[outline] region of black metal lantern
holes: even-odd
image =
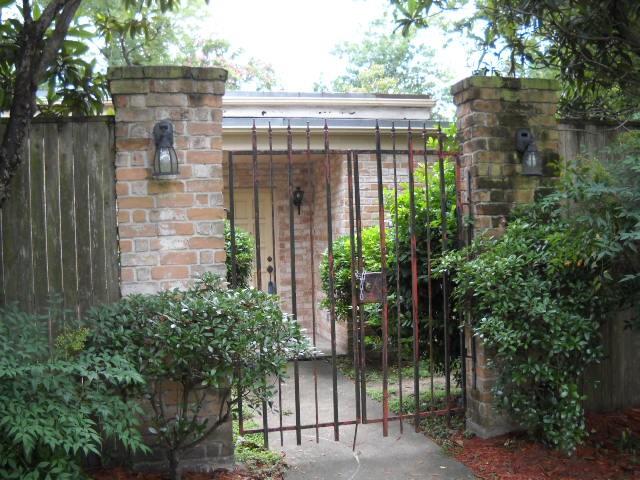
[[[536,146],[534,137],[529,129],[518,129],[516,136],[516,148],[522,155],[522,161],[523,165],[522,174],[525,175],[539,176],[543,175],[543,164],[542,157]]]
[[[169,120],[163,120],[155,124],[153,131],[153,135],[156,148],[154,157],[153,170],[154,176],[178,175],[179,171],[177,155],[173,146],[173,126]]]
[[[300,208],[302,204],[304,193],[298,185],[293,193],[293,197],[292,199],[294,206],[298,207],[298,213],[300,216]]]

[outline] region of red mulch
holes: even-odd
[[[167,478],[166,474],[135,473],[122,468],[116,468],[97,471],[91,473],[91,477],[95,480],[164,480]],[[187,472],[182,475],[182,480],[254,480],[258,478],[242,470],[238,469],[231,471],[224,469],[218,469],[211,473],[201,473]]]
[[[542,479],[565,480],[640,480],[640,407],[620,412],[605,414],[587,414],[587,423],[590,434],[584,445],[579,448],[575,455],[568,457],[529,440],[522,435],[508,435],[486,440],[476,438],[468,439],[457,438],[455,443],[463,446],[454,453],[456,458],[471,468],[475,475],[482,479],[491,480],[525,480]],[[627,443],[624,452],[621,448],[622,431],[631,430],[632,441]]]

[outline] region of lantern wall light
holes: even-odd
[[[528,175],[539,176],[543,175],[543,164],[542,157],[537,148],[534,137],[529,129],[519,129],[516,134],[516,150],[522,154],[522,165],[523,163],[522,175]]]
[[[294,207],[295,205],[298,209],[298,213],[300,216],[300,208],[302,204],[304,193],[304,191],[298,186],[294,192],[293,191],[293,196],[292,200]]]
[[[179,171],[177,155],[173,146],[174,138],[173,132],[174,132],[173,126],[169,120],[162,120],[153,127],[153,136],[156,149],[155,152],[153,166],[153,175],[156,177],[171,175],[178,175]]]

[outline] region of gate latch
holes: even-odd
[[[361,304],[372,303],[383,303],[383,282],[384,280],[381,272],[370,272],[364,271],[361,273],[355,275],[360,279],[359,298]]]

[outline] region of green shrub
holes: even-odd
[[[32,315],[20,311],[14,306],[0,307],[0,479],[75,479],[83,477],[81,466],[82,457],[91,453],[100,454],[103,439],[111,437],[133,450],[144,450],[135,414],[140,412],[135,403],[121,398],[119,392],[121,388],[142,384],[142,378],[130,363],[120,354],[106,355],[87,351],[84,344],[88,333],[87,329],[66,327],[63,334],[52,340],[53,350],[49,346],[48,323],[51,319],[45,315]]]
[[[233,286],[232,261],[231,230],[231,226],[229,221],[225,219],[225,228],[224,232],[225,238],[226,266],[226,282],[235,288],[244,288],[249,286],[252,272],[255,245],[253,239],[249,233],[235,226],[236,260],[236,284]]]
[[[267,380],[270,375],[284,374],[287,360],[304,352],[306,344],[297,323],[281,311],[276,297],[253,289],[226,289],[212,276],[206,274],[199,283],[187,291],[174,290],[152,295],[126,297],[115,305],[94,310],[89,317],[98,328],[92,340],[95,349],[106,354],[120,352],[133,362],[146,380],[143,390],[137,394],[146,400],[154,413],[149,430],[166,451],[172,478],[178,478],[178,464],[182,453],[205,439],[230,419],[232,410],[238,403],[238,390],[251,403],[273,396],[273,386]],[[167,381],[179,385],[182,401],[177,410],[165,410]],[[211,423],[200,415],[203,405],[214,396],[219,396],[221,406],[217,420]]]
[[[501,239],[477,239],[469,249],[449,254],[442,264],[455,272],[455,296],[459,310],[469,309],[474,322],[475,332],[490,350],[499,378],[494,391],[501,405],[529,432],[553,446],[571,453],[586,435],[580,383],[585,368],[603,357],[598,325],[623,303],[635,300],[640,286],[638,250],[640,239],[640,136],[622,137],[614,153],[619,160],[615,163],[586,163],[581,168],[572,169],[558,191],[515,213]]]

